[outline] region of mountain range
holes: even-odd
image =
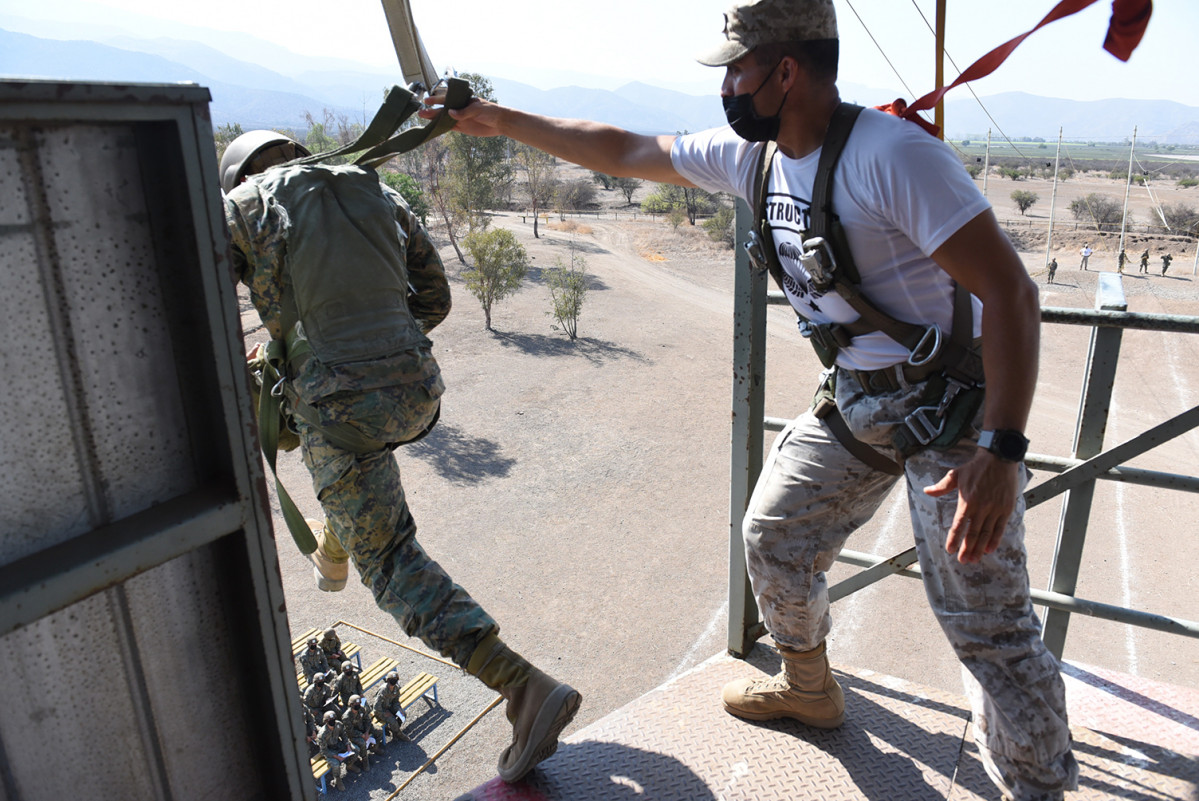
[[[255,128],[306,129],[305,112],[320,118],[325,110],[354,122],[368,120],[399,73],[332,59],[308,59],[243,34],[220,39],[142,38],[117,33],[99,40],[45,38],[0,27],[0,76],[10,77],[131,82],[194,82],[209,88],[213,98],[211,109],[214,124],[239,123],[246,131]],[[1132,100],[1076,101],[1011,91],[982,98],[985,109],[970,96],[946,101],[946,131],[948,138],[983,138],[989,128],[999,129],[1010,138],[1033,137],[1055,140],[1060,126],[1071,141],[1123,141],[1136,126],[1140,141],[1190,145],[1199,144],[1199,108],[1162,100]],[[724,124],[720,100],[714,95],[696,95],[635,82],[613,90],[573,87],[546,90],[488,74],[498,101],[536,113],[598,120],[643,133],[670,133],[699,130]],[[871,106],[895,99],[890,91],[848,83],[839,85],[843,99]],[[13,18],[0,16],[0,24],[15,27]],[[263,66],[263,62],[282,65],[279,71]]]

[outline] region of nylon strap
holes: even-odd
[[[264,381],[260,395],[258,414],[258,425],[261,448],[274,477],[276,492],[285,521],[293,539],[302,553],[306,555],[313,553],[318,547],[311,530],[279,479],[276,468],[281,400],[273,391],[280,378],[275,366],[268,357],[263,376],[272,380]]]
[[[443,106],[436,117],[423,127],[409,129],[385,142],[379,144],[360,156],[354,163],[362,166],[374,167],[401,153],[408,152],[445,133],[457,124],[447,111],[460,109],[469,103],[473,96],[469,82],[453,77],[447,81],[447,89]]]
[[[839,409],[834,403],[831,409],[823,419],[842,446],[860,461],[875,470],[895,476],[903,475],[903,469],[901,465],[889,458],[872,446],[857,439],[850,430]]]

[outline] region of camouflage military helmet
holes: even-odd
[[[335,721],[337,717],[334,711],[330,710],[325,712],[323,718],[323,722],[327,725]]]
[[[349,697],[348,702],[349,707],[358,707],[361,702],[361,696],[354,694]]]
[[[276,164],[283,163],[299,157],[310,155],[308,150],[291,138],[279,132],[267,130],[255,130],[241,135],[231,142],[222,157],[219,169],[222,189],[227,192],[231,191],[248,175],[254,174]],[[279,153],[266,153],[277,148]],[[257,158],[265,155],[270,157],[262,159]]]
[[[342,666],[342,672],[348,674],[354,670],[354,666],[351,662],[347,661]]]
[[[394,684],[398,683],[399,678],[398,673],[393,671],[388,673],[385,677],[386,683],[390,684]]]
[[[323,672],[318,672],[313,675],[312,680],[315,683],[323,683],[326,679],[326,674]]]
[[[835,13],[832,0],[748,0],[734,4],[725,14],[724,40],[718,47],[701,55],[697,60],[706,66],[726,66],[739,60],[760,45],[768,44],[807,41],[838,38]]]
[[[334,628],[330,628],[325,631],[323,636],[326,638],[336,637],[336,633]]]
[[[314,648],[318,646],[318,641],[314,638],[310,638],[307,642],[307,647],[310,649]]]

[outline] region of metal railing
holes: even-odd
[[[1123,331],[1133,329],[1199,334],[1199,317],[1128,313],[1120,275],[1102,274],[1095,310],[1042,308],[1042,323],[1089,326],[1093,328],[1071,457],[1028,454],[1027,466],[1059,474],[1026,490],[1025,499],[1028,509],[1063,494],[1065,498],[1050,574],[1049,590],[1031,590],[1032,602],[1047,608],[1042,635],[1051,652],[1061,658],[1071,614],[1075,613],[1199,639],[1199,623],[1075,597],[1096,480],[1113,480],[1177,491],[1199,492],[1199,477],[1125,467],[1123,463],[1199,426],[1199,407],[1192,408],[1126,442],[1102,450]],[[764,633],[746,574],[741,524],[763,462],[763,437],[766,430],[781,431],[790,420],[764,415],[766,305],[787,303],[781,292],[767,290],[768,275],[751,268],[743,247],[736,247],[730,501],[729,617],[728,648],[732,655],[744,658]],[[920,573],[910,568],[917,560],[915,547],[891,558],[843,549],[837,560],[864,568],[828,589],[830,601],[839,600],[892,574],[921,579]],[[737,242],[745,242],[752,219],[747,206],[737,203]]]

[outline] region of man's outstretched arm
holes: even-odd
[[[473,136],[505,136],[591,170],[617,177],[630,177],[685,186],[694,186],[673,168],[670,152],[675,137],[639,135],[614,126],[590,121],[547,117],[528,113],[476,98],[463,109],[448,112],[457,122],[456,131]],[[428,118],[435,114],[442,97],[432,96],[424,101],[431,107],[421,111],[421,116]]]

